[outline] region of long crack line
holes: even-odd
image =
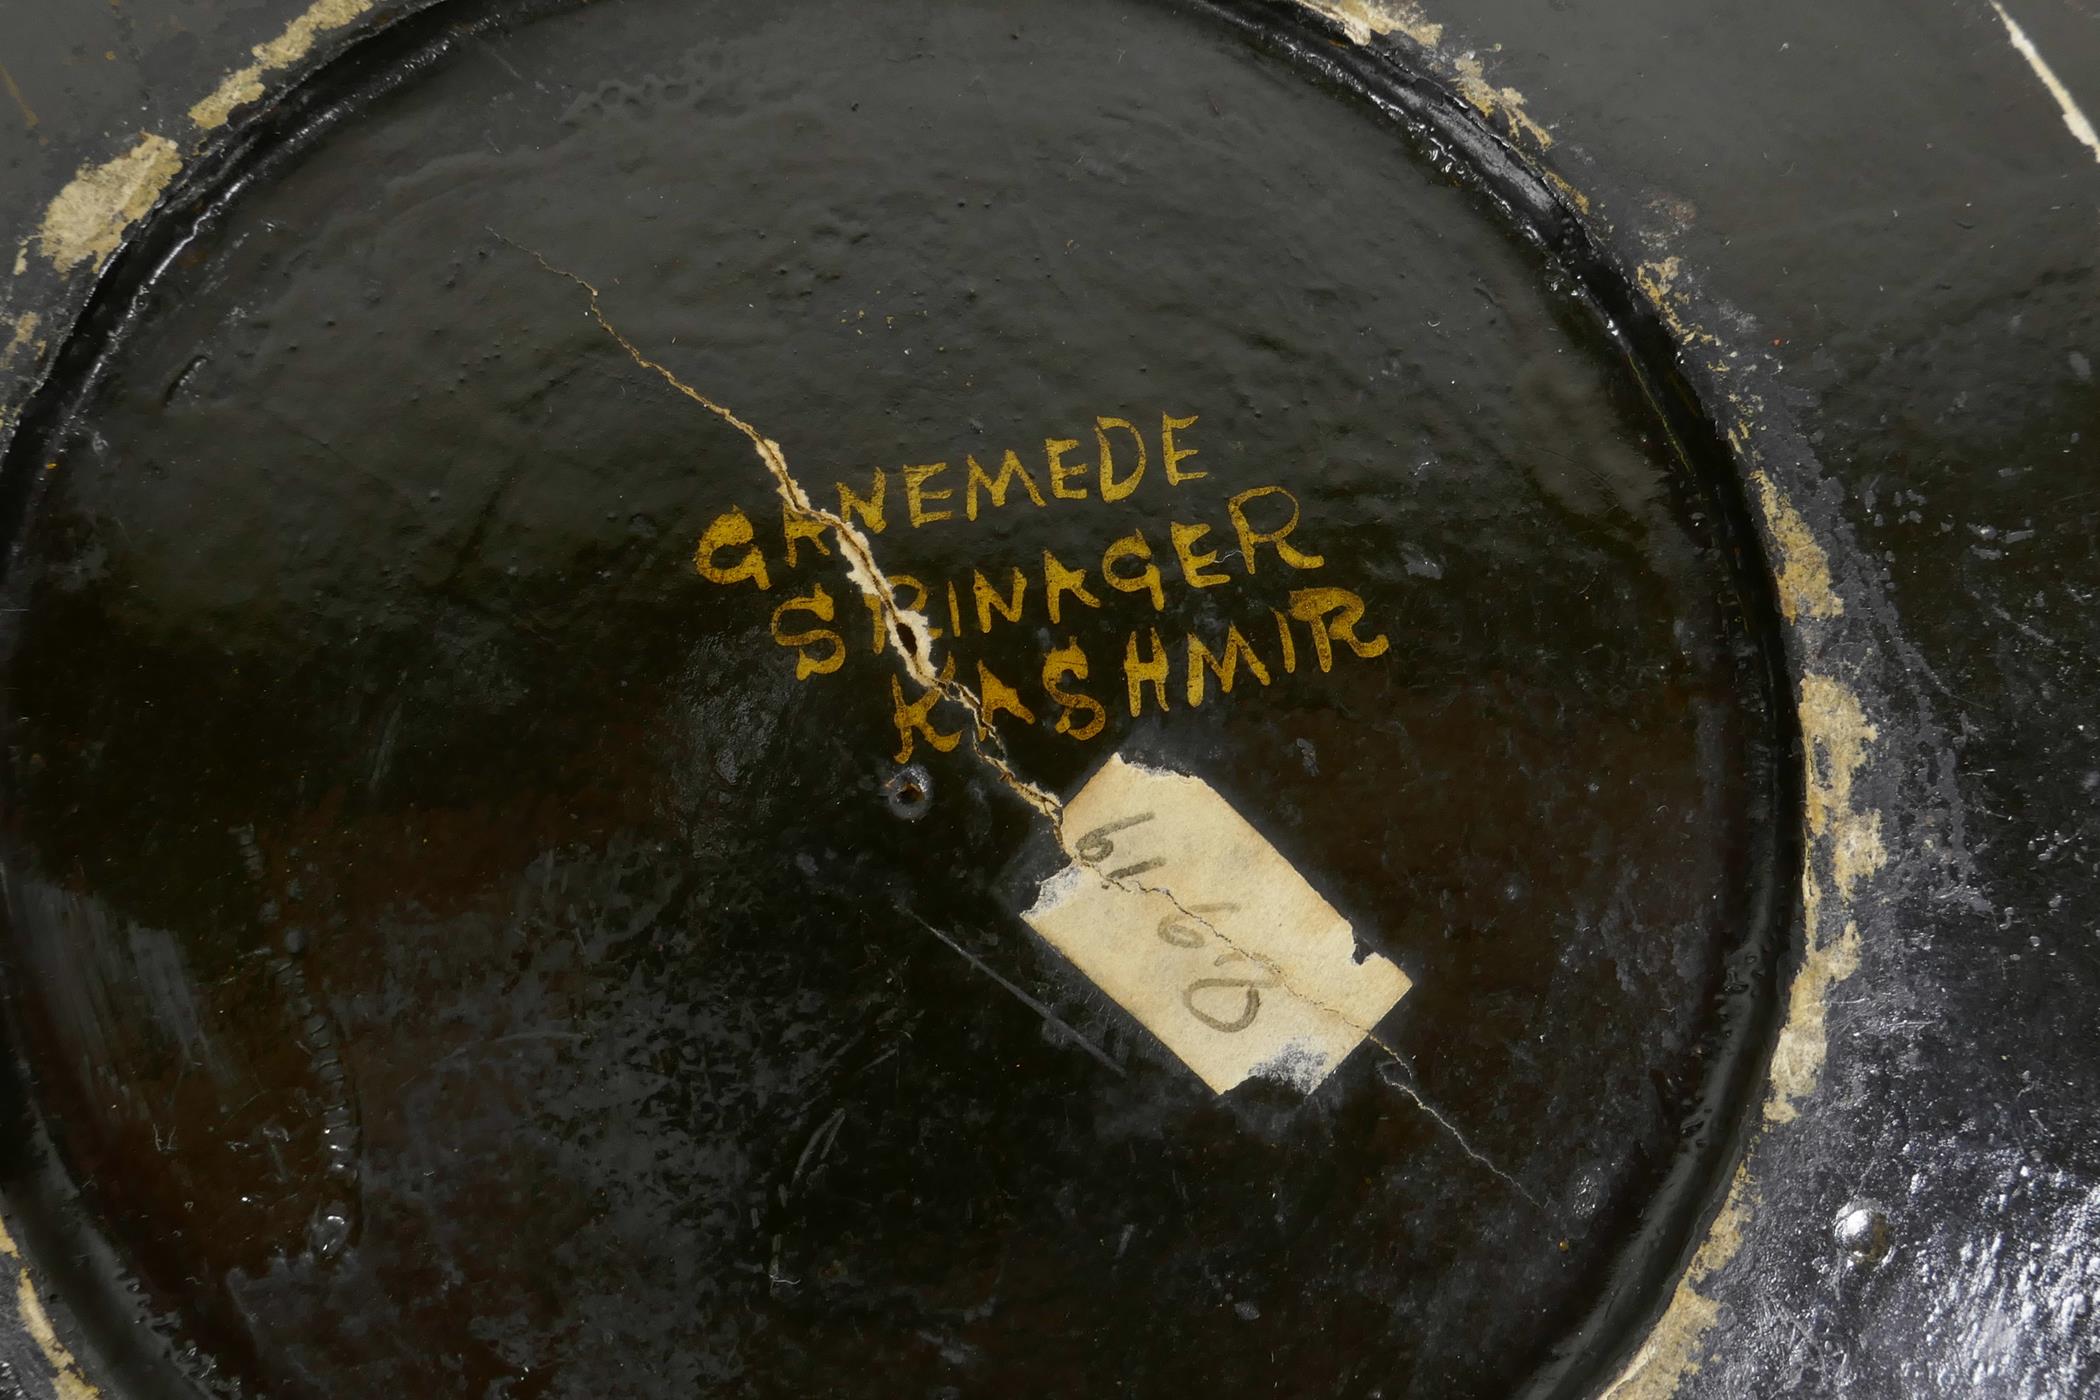
[[[959,955],[970,965],[1005,990],[1049,1024],[1053,1025],[1092,1057],[1120,1078],[1127,1076],[1123,1067],[1097,1045],[1061,1018],[1048,1006],[1005,977],[947,933],[913,911],[913,917],[939,940]]]
[[[1227,948],[1276,972],[1282,989],[1356,1030],[1404,1070],[1407,1062],[1371,1028],[1293,985],[1281,969],[1240,947],[1213,922],[1192,910],[1170,889],[1111,876],[1099,861],[1086,859],[1065,839],[1062,802],[1056,795],[1020,777],[1011,764],[1003,740],[985,714],[980,698],[965,684],[944,676],[934,657],[930,622],[921,611],[901,607],[866,535],[844,515],[818,507],[792,473],[780,445],[734,411],[681,379],[673,370],[647,354],[612,323],[603,311],[601,290],[589,280],[491,228],[491,236],[532,258],[546,272],[571,282],[587,294],[587,311],[594,322],[634,363],[739,432],[750,443],[788,511],[829,528],[839,545],[849,578],[877,607],[886,621],[885,632],[907,675],[924,689],[936,689],[970,715],[973,732],[972,752],[1015,794],[1047,820],[1058,846],[1077,864],[1126,892],[1161,894],[1185,918],[1207,931]],[[1450,1133],[1463,1151],[1542,1211],[1543,1206],[1522,1185],[1475,1150],[1459,1129],[1407,1085],[1395,1085]]]
[[[781,445],[725,405],[683,381],[672,369],[645,353],[604,315],[600,288],[580,275],[552,263],[542,254],[490,228],[490,235],[533,258],[542,269],[585,290],[589,316],[640,367],[656,375],[674,390],[731,426],[750,442],[786,508],[800,518],[818,522],[830,530],[837,541],[850,579],[884,616],[886,638],[910,678],[923,689],[934,689],[968,713],[973,731],[972,750],[1011,791],[1048,820],[1062,845],[1062,804],[1055,795],[1019,777],[1006,754],[1003,740],[989,721],[979,698],[966,684],[944,676],[933,655],[931,623],[921,611],[901,607],[866,535],[844,515],[818,507],[790,470]]]
[[[1406,1096],[1421,1110],[1448,1132],[1464,1154],[1507,1184],[1535,1208],[1543,1213],[1546,1207],[1514,1177],[1475,1149],[1459,1128],[1429,1102],[1410,1084],[1382,1075],[1386,1083]],[[1382,1042],[1376,1042],[1412,1077],[1412,1071],[1405,1061]]]

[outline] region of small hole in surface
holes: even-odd
[[[910,764],[901,768],[883,784],[883,793],[892,814],[902,819],[915,821],[924,816],[930,807],[932,790],[930,775],[920,764]]]
[[[1833,1235],[1838,1246],[1855,1264],[1870,1267],[1887,1255],[1893,1242],[1893,1230],[1885,1210],[1873,1202],[1855,1202],[1841,1211],[1833,1226]]]

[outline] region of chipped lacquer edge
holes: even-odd
[[[1829,560],[1839,549],[1800,511],[1763,447],[1770,418],[1762,396],[1745,386],[1742,368],[1706,324],[1677,255],[1641,261],[1632,271],[1633,283],[1675,340],[1680,358],[1718,390],[1729,448],[1752,493],[1788,638],[1800,733],[1806,836],[1797,909],[1802,955],[1784,992],[1784,1013],[1767,1068],[1760,1113],[1724,1194],[1681,1269],[1663,1308],[1622,1367],[1601,1389],[1604,1400],[1662,1400],[1681,1391],[1719,1341],[1712,1335],[1724,1312],[1711,1281],[1738,1256],[1759,1210],[1759,1149],[1766,1134],[1793,1122],[1822,1079],[1829,1047],[1826,1019],[1834,990],[1860,969],[1862,938],[1857,906],[1870,881],[1889,864],[1881,814],[1862,795],[1888,784],[1866,781],[1887,758],[1877,748],[1882,735],[1861,695],[1872,688],[1836,644],[1847,609]],[[1403,40],[1520,153],[1541,166],[1554,140],[1517,90],[1488,82],[1478,50],[1456,47],[1416,0],[1296,0],[1334,22],[1359,46]],[[1545,179],[1575,212],[1592,215],[1591,201],[1564,179],[1545,169]],[[2082,142],[2094,146],[2084,114],[2066,106],[2065,123]],[[2009,16],[1991,0],[2018,48],[2024,39]],[[2054,94],[2059,86],[2037,60],[2036,71]]]
[[[23,395],[42,376],[63,333],[37,306],[77,306],[86,290],[135,227],[153,210],[241,107],[267,96],[270,83],[305,67],[326,39],[375,15],[377,0],[315,0],[273,37],[251,48],[249,61],[234,68],[188,111],[189,130],[141,131],[116,154],[83,164],[37,216],[25,221],[26,232],[15,247],[6,287],[0,294],[0,373],[12,381],[0,406],[0,451],[12,440]],[[50,1292],[7,1227],[12,1212],[0,1201],[0,1284],[12,1302],[12,1317],[0,1302],[0,1323],[20,1330],[41,1358],[44,1375],[23,1374],[22,1363],[32,1361],[26,1348],[10,1355],[12,1379],[33,1400],[99,1400],[103,1368],[84,1361],[66,1337],[79,1333],[61,1299]]]
[[[1835,549],[1797,506],[1762,447],[1768,414],[1762,397],[1744,386],[1741,368],[1704,323],[1678,257],[1663,255],[1636,265],[1631,279],[1675,340],[1681,359],[1720,388],[1728,445],[1751,490],[1789,639],[1800,734],[1806,844],[1797,905],[1802,954],[1784,994],[1784,1012],[1763,1084],[1761,1113],[1718,1205],[1683,1266],[1664,1306],[1630,1357],[1601,1390],[1606,1400],[1662,1400],[1681,1391],[1713,1347],[1724,1310],[1711,1283],[1739,1254],[1760,1208],[1759,1150],[1766,1133],[1795,1121],[1822,1078],[1828,1053],[1827,1012],[1834,990],[1860,968],[1862,935],[1855,907],[1869,881],[1888,864],[1880,813],[1862,800],[1881,736],[1862,699],[1865,679],[1842,659],[1831,632],[1848,613],[1829,561]],[[1341,24],[1359,44],[1397,36],[1421,48],[1430,66],[1521,152],[1536,159],[1548,153],[1553,141],[1514,89],[1488,84],[1475,51],[1454,51],[1413,0],[1298,0]],[[1575,210],[1590,215],[1590,200],[1550,172],[1546,178]]]

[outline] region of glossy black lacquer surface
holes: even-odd
[[[10,591],[10,952],[27,1055],[60,1149],[152,1305],[215,1373],[272,1391],[897,1393],[898,1387],[1488,1393],[1521,1380],[1633,1252],[1680,1146],[1712,1141],[1719,1054],[1768,956],[1782,741],[1713,507],[1568,275],[1508,234],[1478,189],[1427,168],[1374,112],[1199,16],[1150,6],[676,6],[635,1],[497,26],[416,64],[354,65],[326,120],[258,150],[241,189],[168,244],[86,387],[46,432]],[[588,317],[586,281],[629,345],[779,440],[794,475],[828,505],[846,483],[887,573],[923,587],[940,655],[1007,707],[995,722],[1019,773],[1064,792],[1113,752],[1204,776],[1418,985],[1366,1047],[1313,1096],[1259,1083],[1216,1097],[1017,921],[1051,852],[1043,824],[976,759],[955,706],[924,711],[824,540],[793,537],[751,446]],[[933,797],[923,820],[900,820],[882,790],[903,761],[923,764]],[[1231,688],[1205,663],[1241,637]]]

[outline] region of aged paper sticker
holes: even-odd
[[[1064,807],[1062,825],[1071,865],[1043,882],[1025,920],[1219,1093],[1253,1076],[1277,1079],[1309,1092],[1339,1066],[1411,987],[1409,977],[1375,953],[1358,962],[1351,925],[1213,789],[1198,778],[1136,764],[1115,756]]]

